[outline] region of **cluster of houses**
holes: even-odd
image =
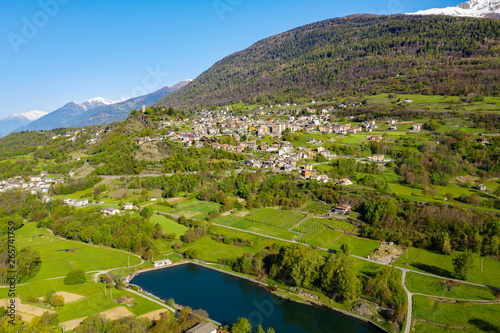
[[[88,132],[87,131],[85,128],[83,128],[76,131],[69,131],[61,135],[56,135],[51,138],[54,140],[61,138],[70,141],[74,142],[84,134]]]
[[[40,192],[46,194],[49,192],[50,187],[62,183],[64,183],[64,179],[54,179],[48,178],[46,173],[42,172],[40,176],[35,176],[29,177],[29,181],[26,181],[20,177],[17,177],[1,181],[0,182],[0,192],[4,192],[8,190],[16,189],[20,189],[30,193],[34,195]]]
[[[87,199],[81,199],[81,200],[69,198],[65,198],[64,200],[63,198],[63,204],[75,207],[84,207],[89,205],[89,200]]]

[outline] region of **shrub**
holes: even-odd
[[[60,295],[53,295],[51,299],[50,300],[50,305],[51,305],[57,308],[64,305],[65,304],[64,297]]]
[[[72,285],[83,284],[86,282],[86,277],[85,272],[81,269],[75,269],[77,270],[70,271],[66,276],[64,280],[64,284],[68,285]]]

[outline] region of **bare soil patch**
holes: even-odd
[[[239,217],[243,217],[249,214],[249,212],[245,211],[241,211],[234,214],[234,215]]]
[[[65,330],[75,330],[86,318],[85,316],[84,318],[80,318],[64,322],[63,322],[58,325],[63,326],[64,326]]]
[[[75,174],[80,176],[85,177],[91,174],[95,169],[96,168],[87,163],[85,163],[82,167],[76,170],[75,169]]]
[[[57,292],[55,294],[63,297],[64,299],[65,304],[67,303],[71,303],[79,300],[83,298],[85,298],[85,296],[82,296],[77,294],[61,291]]]
[[[135,302],[134,298],[127,296],[123,296],[125,297],[121,297],[117,299],[116,298],[116,302],[120,304],[133,305],[134,301]]]
[[[49,309],[45,309],[38,307],[21,303],[21,301],[19,298],[15,298],[16,310],[16,311],[20,316],[22,320],[26,322],[30,322],[33,317],[43,315],[44,312],[47,312],[54,313],[55,311]],[[0,306],[7,306],[8,299],[1,299],[0,302]]]
[[[474,182],[474,177],[470,176],[465,176],[463,177],[456,177],[456,180],[460,182],[461,183],[465,184]]]
[[[134,315],[133,313],[123,306],[121,306],[99,313],[102,315],[106,317],[111,320],[115,320]]]
[[[225,216],[231,215],[231,211],[226,211],[228,212],[224,212],[224,213],[220,215],[222,216],[226,217]]]
[[[386,245],[382,245],[370,255],[370,257],[379,261],[380,262],[389,264],[397,260],[404,252],[404,251],[401,247],[395,246]]]
[[[179,197],[174,197],[176,198],[172,198],[165,200],[169,203],[172,204],[180,202],[185,200],[187,198]]]
[[[160,309],[140,316],[139,318],[147,318],[152,321],[158,321],[160,318],[161,320],[162,314],[168,315],[166,316],[170,315],[170,312],[168,310],[164,309]]]
[[[128,196],[133,195],[138,192],[140,192],[140,190],[136,189],[119,189],[119,190],[109,193],[109,197],[114,198],[120,198],[124,196]]]
[[[191,218],[202,213],[198,212],[188,211],[185,211],[176,215],[182,215],[186,217],[187,218]]]

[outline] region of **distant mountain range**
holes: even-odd
[[[411,93],[433,95],[466,95],[471,93],[496,96],[500,74],[497,60],[500,55],[500,20],[476,18],[397,15],[386,16],[368,15],[353,15],[346,17],[327,20],[300,27],[259,41],[245,49],[230,55],[219,61],[183,88],[161,99],[155,105],[168,106],[178,109],[195,110],[205,107],[232,105],[242,102],[249,104],[278,104],[327,99],[339,96],[350,96],[362,94],[397,93]]]
[[[426,10],[419,11],[414,13],[409,13],[409,15],[443,15],[465,17],[499,18],[500,20],[500,0],[472,0],[462,3],[455,7],[437,8]]]
[[[0,120],[0,137],[4,136],[13,131],[19,127],[28,125],[29,123],[38,119],[46,115],[46,112],[35,110],[33,110],[28,112],[19,114],[14,114],[11,116]]]
[[[122,101],[113,101],[100,97],[86,101],[81,104],[73,101],[50,113],[34,113],[35,111],[19,115],[14,115],[10,117],[0,120],[0,133],[4,136],[11,132],[42,130],[48,130],[57,128],[78,127],[106,124],[116,121],[122,121],[127,118],[130,112],[135,109],[139,109],[144,105],[149,106],[168,94],[181,88],[188,84],[192,80],[185,80],[171,87],[165,87],[152,93]]]

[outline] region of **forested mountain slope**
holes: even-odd
[[[300,99],[320,99],[342,94],[361,92],[367,94],[384,92],[462,95],[473,93],[496,95],[500,89],[500,21],[492,19],[462,18],[431,16],[388,16],[358,15],[314,23],[260,41],[248,48],[222,59],[185,87],[160,100],[156,104],[182,108],[193,108],[197,106],[228,105],[242,101],[253,103],[296,101]]]

